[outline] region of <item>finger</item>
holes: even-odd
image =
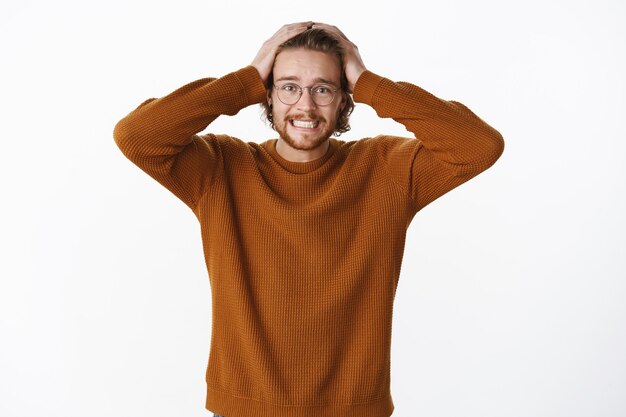
[[[335,26],[329,25],[330,24],[319,23],[315,23],[312,28],[320,28],[328,31],[335,34],[335,35],[339,35],[339,37],[344,39],[349,42],[349,40],[346,36],[340,29]]]
[[[304,21],[306,22],[301,22],[288,25],[286,25],[282,28],[286,29],[286,31],[290,31],[306,29],[314,24],[314,22],[310,21]]]
[[[285,24],[277,31],[274,34],[270,39],[271,40],[278,38],[283,38],[291,34],[306,30],[306,28],[313,22],[298,22],[300,23]]]
[[[275,41],[279,44],[288,40],[301,33],[305,32],[308,28],[313,26],[314,22],[309,21],[307,22],[302,22],[291,24],[284,25],[273,37]]]

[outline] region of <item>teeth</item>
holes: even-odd
[[[292,120],[292,124],[297,127],[308,128],[313,128],[317,126],[319,122],[315,121],[308,121],[296,120]]]

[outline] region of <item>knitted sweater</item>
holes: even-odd
[[[225,135],[200,134],[218,115],[235,115],[240,109],[265,100],[264,84],[255,68],[249,66],[217,79],[207,78],[194,81],[161,98],[147,100],[116,124],[114,140],[126,157],[183,201],[199,220],[212,297],[212,330],[206,378],[206,409],[227,417],[389,417],[394,409],[390,391],[390,362],[393,304],[402,261],[407,228],[416,213],[432,201],[493,165],[503,151],[503,137],[459,102],[442,100],[412,84],[391,81],[366,70],[358,80],[353,92],[354,101],[370,105],[381,118],[392,118],[406,127],[415,138],[379,136],[353,141],[330,138],[327,154],[310,162],[293,162],[282,158],[275,149],[277,138],[256,144]]]

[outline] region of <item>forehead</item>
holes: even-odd
[[[278,54],[275,60],[273,70],[274,80],[288,79],[305,84],[322,80],[326,80],[339,85],[340,81],[340,64],[339,59],[335,54],[309,50],[300,48],[298,49],[290,49],[284,50]]]

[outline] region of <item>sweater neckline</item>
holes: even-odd
[[[287,160],[278,153],[276,149],[276,144],[279,139],[272,139],[265,142],[263,146],[275,162],[279,164],[282,168],[291,173],[298,174],[303,174],[313,172],[324,164],[335,152],[339,142],[334,138],[328,138],[329,146],[325,154],[321,158],[306,162],[296,162]]]

